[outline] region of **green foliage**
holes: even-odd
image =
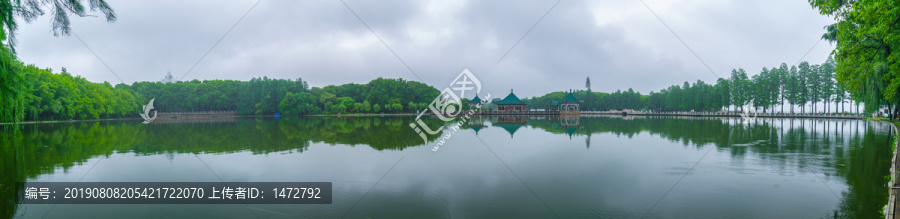
[[[41,69],[33,65],[29,65],[24,67],[22,72],[26,79],[23,84],[26,88],[24,101],[26,120],[80,119],[114,118],[138,115],[140,107],[137,102],[138,97],[127,85],[121,84],[114,87],[108,83],[93,83],[79,76],[73,77],[66,72],[55,74],[49,69]]]
[[[0,123],[7,122],[17,122],[25,118],[25,97],[26,89],[22,72],[22,63],[18,61],[14,54],[4,45],[0,44]]]
[[[286,115],[300,115],[315,114],[321,112],[321,108],[318,107],[316,98],[309,92],[303,92],[295,94],[289,91],[279,105],[279,111]]]
[[[134,82],[131,87],[134,91],[145,98],[139,101],[144,104],[152,98],[156,98],[155,105],[156,109],[162,112],[216,111],[235,111],[241,114],[258,114],[269,115],[279,111],[279,104],[284,100],[288,91],[295,94],[310,93],[307,83],[301,79],[294,80],[284,79],[270,79],[266,77],[261,78],[254,78],[249,81],[221,80],[206,80],[180,81],[173,83],[149,82]]]
[[[381,111],[382,110],[380,105],[378,104],[374,104],[372,107],[372,111],[376,113],[380,113]]]
[[[52,31],[55,36],[61,35],[68,36],[71,32],[69,15],[72,14],[82,17],[89,16],[86,11],[100,11],[110,23],[115,21],[116,17],[115,13],[105,0],[90,0],[87,8],[80,0],[55,1],[19,0],[0,1],[0,33],[0,40],[6,40],[11,49],[15,46],[16,42],[15,31],[18,29],[17,18],[29,23],[35,20],[40,16],[45,14],[45,7],[50,9],[51,17]]]
[[[336,98],[336,96],[334,94],[325,92],[326,93],[321,94],[320,97],[319,101],[322,103],[333,102]]]
[[[367,100],[362,103],[362,112],[371,112],[371,105],[369,101]]]
[[[884,101],[894,110],[891,114],[892,118],[898,114],[900,99],[900,68],[900,30],[900,8],[895,0],[844,1],[810,0],[811,6],[818,9],[820,13],[831,16],[835,19],[836,23],[826,26],[826,32],[822,38],[836,43],[834,54],[836,81],[842,88],[850,92],[855,100],[864,102],[866,107],[867,111],[875,110]]]
[[[22,72],[23,64],[17,60],[14,49],[16,42],[15,32],[18,27],[17,21],[31,22],[44,13],[42,6],[47,5],[51,8],[53,32],[55,36],[60,32],[67,36],[70,32],[68,13],[72,13],[81,16],[87,16],[85,9],[101,11],[110,23],[116,20],[115,13],[104,0],[91,0],[88,9],[78,0],[69,1],[0,1],[0,122],[11,122],[16,123],[26,118],[26,101],[40,101],[35,98],[27,96],[29,92]],[[35,119],[37,114],[35,107],[27,110]],[[61,110],[61,105],[47,105],[54,109]],[[113,111],[113,109],[107,109],[106,111]]]
[[[338,104],[332,107],[332,109],[337,113],[342,113],[346,112],[347,108],[345,105],[341,104]]]
[[[92,83],[79,76],[74,77],[65,71],[55,75],[48,69],[40,69],[34,66],[23,66],[13,59],[12,65],[6,65],[14,69],[23,68],[23,70],[5,71],[3,76],[10,79],[2,81],[3,96],[0,102],[4,106],[0,111],[4,115],[18,115],[1,117],[11,122],[13,118],[33,120],[60,119],[87,119],[129,117],[135,117],[142,111],[140,106],[155,98],[155,110],[162,112],[220,111],[235,111],[241,114],[269,115],[278,112],[288,115],[302,115],[322,113],[324,111],[332,113],[364,113],[373,111],[372,101],[365,99],[373,88],[368,85],[350,84],[310,89],[305,81],[281,79],[255,78],[248,81],[220,80],[205,80],[181,81],[173,83],[149,82],[136,82],[131,85],[121,84],[113,86],[108,83]],[[438,95],[437,89],[429,86],[427,90],[409,97],[381,98],[391,103],[374,103],[380,107],[376,111],[402,112],[403,107],[400,103],[400,99],[424,99],[428,93]],[[375,79],[393,83],[403,81],[390,79]],[[409,109],[418,108],[420,104],[412,104]],[[332,92],[354,96],[336,96]],[[7,72],[18,72],[23,75],[11,74]],[[414,82],[403,82],[415,86]],[[355,98],[360,98],[361,102],[357,102]],[[22,83],[5,83],[18,81]],[[14,86],[23,85],[20,89]],[[16,101],[5,101],[22,98]],[[12,104],[23,104],[18,106]]]
[[[353,98],[349,97],[341,97],[336,100],[337,105],[341,106],[339,112],[342,113],[346,111],[344,110],[351,110],[355,111],[355,106],[356,102]]]

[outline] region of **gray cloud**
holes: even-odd
[[[632,88],[643,93],[698,79],[713,83],[717,78],[690,53],[640,1],[562,1],[499,63],[500,59],[556,1],[507,2],[485,1],[345,1],[416,74],[411,73],[340,1],[261,1],[184,79],[230,79],[245,80],[260,76],[295,79],[301,77],[314,86],[349,83],[364,83],[377,77],[400,78],[425,82],[442,89],[464,68],[472,70],[482,81],[486,92],[502,97],[512,88],[521,96],[534,96],[549,92],[583,87],[585,77],[591,76],[593,90],[608,92]],[[168,69],[177,77],[184,75],[256,1],[169,1],[139,2],[110,0],[120,18],[116,23],[108,24],[101,18],[73,18],[73,30],[127,83],[159,80]],[[646,0],[647,4],[720,76],[727,77],[732,68],[743,68],[755,75],[764,66],[773,67],[783,62],[793,65],[821,36],[823,26],[833,22],[831,18],[821,16],[804,1],[668,1]],[[74,37],[53,37],[46,16],[20,29],[17,51],[24,62],[57,69],[62,66],[92,81],[119,82],[94,55]],[[805,59],[813,63],[822,63],[834,47],[822,41]]]

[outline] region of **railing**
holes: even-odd
[[[898,178],[900,178],[898,171],[900,171],[900,164],[898,164],[898,157],[899,155],[897,149],[900,149],[900,142],[892,142],[892,146],[894,147],[894,153],[892,157],[892,164],[890,170],[891,178],[888,184],[889,188],[889,197],[888,202],[884,210],[884,215],[886,219],[891,219],[896,218],[896,213],[900,210],[900,206],[897,205],[897,199],[900,194],[900,184],[898,184]],[[894,124],[889,122],[895,130],[893,134],[897,135],[900,130],[898,126]]]
[[[158,115],[159,120],[194,120],[198,119],[200,120],[215,119],[219,119],[228,118],[233,119],[239,115],[234,111],[205,111],[203,112],[160,112]]]
[[[237,114],[236,111],[192,111],[188,112],[158,112],[158,114],[199,114]]]
[[[474,115],[503,115],[501,114],[510,115],[555,115],[560,114],[560,111],[507,111],[495,110],[491,110],[489,111],[475,111]]]

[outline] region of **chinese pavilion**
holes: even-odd
[[[476,95],[473,99],[468,101],[469,104],[471,105],[475,105],[482,104],[482,99],[481,99]]]
[[[576,114],[580,112],[580,103],[584,101],[578,99],[574,97],[573,92],[570,91],[565,97],[555,102],[554,103],[554,104],[558,104],[558,110],[562,113],[567,114],[569,113]]]
[[[512,89],[511,88],[511,93],[507,96],[501,100],[495,103],[497,106],[499,111],[527,111],[526,107],[527,103],[523,101],[514,94]]]

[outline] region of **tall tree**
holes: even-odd
[[[833,54],[837,65],[835,69],[836,79],[839,84],[853,94],[855,100],[864,102],[868,112],[877,109],[883,101],[895,106],[900,104],[900,98],[896,98],[900,92],[900,40],[897,40],[900,35],[900,8],[895,0],[843,1],[821,0],[809,0],[811,6],[818,9],[821,14],[832,16],[837,23],[826,26],[826,32],[822,37],[836,44]],[[897,114],[896,110],[900,107],[891,107],[896,111],[890,112],[893,119]]]
[[[787,90],[789,82],[790,82],[788,72],[789,74],[789,69],[786,63],[781,63],[781,64],[777,70],[778,71],[780,95],[779,95],[781,99],[780,103],[781,107],[781,112],[784,113],[785,98],[787,95]]]
[[[801,113],[805,113],[805,107],[807,103],[811,101],[810,94],[809,82],[809,78],[811,74],[812,69],[808,62],[804,61],[798,65],[798,70],[795,75],[796,79],[796,83],[794,84],[795,94],[795,104],[800,105],[801,109]]]
[[[727,107],[732,104],[732,99],[730,93],[730,81],[727,79],[723,78],[719,78],[718,80],[717,78],[716,90],[719,95],[718,99],[719,107],[725,107],[727,111]]]
[[[749,86],[749,81],[748,77],[746,73],[743,69],[733,69],[731,74],[730,83],[732,103],[735,107],[735,110],[738,106],[746,104],[750,99]]]
[[[819,74],[821,82],[821,94],[819,99],[822,100],[826,108],[824,112],[828,113],[830,106],[830,102],[836,94],[836,83],[834,79],[834,70],[835,64],[833,59],[830,56],[826,61],[826,62],[820,65],[820,69]]]
[[[45,13],[41,7],[46,6],[50,8],[52,13],[51,23],[54,35],[62,34],[67,36],[71,31],[69,17],[69,13],[75,14],[79,16],[87,16],[84,5],[79,0],[62,1],[11,0],[7,1],[0,1],[0,92],[0,122],[18,122],[25,117],[25,88],[20,70],[23,65],[16,57],[14,48],[16,43],[15,33],[18,28],[17,19],[30,23]],[[103,12],[109,22],[113,22],[116,18],[114,12],[104,0],[90,0],[89,10],[99,10]]]
[[[801,73],[804,73],[803,69],[806,69],[805,73],[807,94],[807,99],[811,104],[811,109],[813,113],[817,112],[817,105],[822,95],[822,83],[821,70],[820,65],[812,65],[805,68],[801,68]]]
[[[586,79],[585,88],[586,86],[587,91],[591,91],[591,86],[590,79],[589,75]]]

